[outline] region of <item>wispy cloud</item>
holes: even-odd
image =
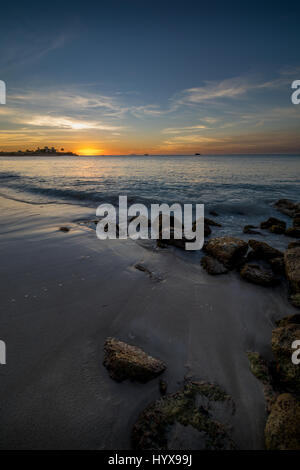
[[[101,122],[83,121],[77,120],[62,116],[55,117],[53,116],[44,116],[37,115],[31,119],[25,120],[20,120],[21,123],[32,126],[38,126],[48,128],[68,129],[79,130],[96,129],[106,131],[117,131],[123,128],[120,126],[113,126],[100,123]]]
[[[208,127],[204,125],[193,125],[195,126],[191,126],[172,128],[166,128],[161,131],[164,134],[179,134],[185,132],[189,133],[192,132],[196,132],[200,130],[201,129],[207,129]]]

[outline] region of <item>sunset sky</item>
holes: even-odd
[[[300,107],[291,103],[291,83],[300,78],[300,2],[253,2],[152,1],[111,0],[104,2],[6,2],[1,6],[0,77],[7,84],[7,105],[0,105],[0,150],[13,150],[52,145],[85,154],[113,154],[146,153],[162,154],[217,153],[300,153]]]

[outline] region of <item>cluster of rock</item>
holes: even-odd
[[[201,263],[203,267],[209,274],[214,275],[225,274],[231,270],[237,270],[240,274],[241,278],[251,283],[267,287],[274,286],[287,279],[289,287],[289,299],[294,306],[300,308],[300,240],[289,243],[287,250],[284,253],[274,248],[267,243],[252,238],[248,242],[234,237],[226,236],[211,239],[206,241],[203,249],[206,255],[202,258]],[[285,222],[273,217],[259,224],[261,229],[266,229],[274,233],[283,233],[289,236],[292,230],[294,236],[299,238],[300,222],[300,212],[299,214],[300,203],[296,204],[286,200],[282,200],[276,203],[278,208],[293,217],[293,227],[287,229]],[[256,227],[249,225],[244,228],[244,233],[261,233],[254,230]]]
[[[162,227],[162,220],[160,217],[159,224],[159,232],[160,230],[159,238],[157,241],[157,247],[163,248],[169,245],[174,246],[178,248],[185,249],[185,245],[188,240],[184,236],[178,240],[174,236],[175,231],[174,228],[174,217],[170,216],[170,238],[164,238]],[[212,232],[211,227],[222,227],[222,225],[211,219],[204,216],[204,237],[208,237]],[[193,231],[195,231],[196,225],[195,221],[192,227]],[[184,226],[182,226],[182,230],[184,230]]]
[[[162,380],[158,381],[161,398],[148,405],[141,413],[133,427],[131,439],[133,448],[141,450],[155,450],[178,449],[178,443],[174,442],[174,435],[180,427],[182,449],[189,448],[195,444],[195,449],[231,449],[236,448],[225,425],[215,418],[212,404],[218,403],[218,417],[220,408],[224,407],[224,417],[228,412],[232,415],[236,411],[231,397],[216,385],[191,379],[186,381],[182,389],[175,393],[167,394],[167,383]],[[104,365],[107,369],[111,378],[119,382],[129,380],[144,383],[155,378],[166,370],[166,364],[162,361],[151,356],[138,347],[126,343],[115,338],[107,338],[104,347]]]
[[[290,296],[291,303],[296,307],[300,308],[300,245],[297,241],[289,244],[287,250],[283,253],[264,242],[252,239],[247,242],[233,237],[219,237],[210,240],[206,243],[204,249],[207,255],[202,258],[201,263],[204,268],[208,273],[213,275],[224,274],[231,270],[237,270],[243,279],[249,282],[263,286],[274,286],[286,278],[289,284]]]
[[[248,356],[250,363],[250,368],[252,372],[263,384],[266,401],[266,407],[268,415],[265,430],[265,442],[267,450],[300,450],[300,367],[291,361],[292,350],[291,346],[294,340],[300,338],[300,314],[295,314],[284,318],[277,323],[277,327],[272,331],[272,350],[274,358],[274,362],[269,364],[256,352],[249,352]]]
[[[191,450],[195,449],[200,450],[230,450],[236,448],[225,426],[214,417],[212,404],[217,403],[219,408],[225,407],[229,403],[231,408],[230,413],[234,414],[234,406],[230,397],[221,389],[215,385],[203,382],[190,380],[186,382],[183,388],[175,393],[169,394],[150,404],[139,416],[133,428],[132,435],[132,448],[138,450]],[[176,434],[180,436],[180,443],[176,438]]]

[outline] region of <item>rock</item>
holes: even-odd
[[[263,222],[261,222],[260,227],[262,229],[270,229],[273,227],[278,227],[278,228],[282,227],[283,231],[283,233],[286,228],[286,223],[283,221],[273,217],[270,217],[269,219]]]
[[[151,277],[152,277],[152,273],[147,267],[139,263],[134,266],[135,268],[136,269],[142,272],[144,272],[150,276]]]
[[[293,306],[300,309],[300,293],[296,294],[294,294],[290,295],[290,301]]]
[[[269,414],[271,409],[275,402],[278,394],[274,389],[273,382],[273,378],[268,365],[264,358],[257,352],[247,352],[248,357],[250,365],[250,369],[253,374],[263,385],[266,404],[266,409]]]
[[[292,323],[288,323],[285,325],[277,328],[272,331],[272,350],[276,364],[276,372],[280,381],[289,390],[300,394],[300,369],[299,365],[294,365],[291,359],[293,353],[292,344],[293,342],[300,339],[300,324]]]
[[[300,324],[300,314],[294,314],[284,317],[276,322],[276,324],[278,327],[282,327],[287,325],[290,324]]]
[[[166,382],[162,380],[160,380],[159,383],[159,389],[162,396],[166,395],[167,390],[168,386],[167,382]]]
[[[293,220],[293,227],[296,228],[300,229],[300,217],[298,214]]]
[[[288,393],[280,394],[272,408],[272,409],[267,421],[265,429],[265,441],[267,450],[300,450],[300,402],[292,395]]]
[[[217,211],[212,210],[208,213],[211,215],[216,217],[220,215],[216,212]]]
[[[274,286],[278,281],[272,272],[265,270],[258,265],[253,265],[247,264],[241,269],[240,273],[242,278],[247,281],[256,284],[267,287]]]
[[[280,212],[285,214],[291,217],[295,217],[298,212],[299,214],[300,210],[300,203],[294,203],[294,202],[287,199],[282,199],[277,201],[274,205],[276,209]]]
[[[204,223],[204,236],[207,237],[211,234],[211,230],[208,224]]]
[[[288,249],[294,248],[296,247],[300,247],[300,240],[295,241],[291,242],[288,244]]]
[[[104,348],[104,359],[103,364],[107,369],[111,378],[119,382],[128,379],[144,383],[154,378],[162,373],[166,368],[165,363],[160,360],[154,358],[146,353],[141,349],[114,338],[108,338],[105,343]]]
[[[284,259],[283,257],[279,257],[277,258],[273,258],[268,261],[274,273],[280,275],[284,275],[285,273],[285,268]]]
[[[179,248],[185,250],[185,243],[188,242],[189,242],[184,236],[180,239],[175,239],[174,236],[174,230],[172,229],[170,229],[170,239],[166,239],[162,238],[157,240],[157,246],[163,248],[167,245],[172,246],[176,246],[174,247]]]
[[[209,226],[223,227],[222,226],[221,224],[216,222],[213,220],[206,217],[204,219],[204,223]]]
[[[201,260],[201,264],[202,266],[209,274],[214,275],[224,274],[228,272],[228,269],[220,262],[216,259],[211,256],[204,256]]]
[[[284,257],[285,268],[287,279],[288,279],[291,291],[291,294],[296,294],[300,293],[300,247],[290,248],[290,249],[286,250]]]
[[[269,229],[270,232],[277,234],[284,234],[285,232],[285,228],[283,226],[279,225],[272,225]]]
[[[188,381],[182,390],[165,396],[147,406],[145,410],[140,414],[133,428],[132,435],[132,447],[136,450],[164,450],[183,449],[190,448],[189,443],[185,442],[180,443],[182,447],[178,447],[178,444],[172,445],[172,431],[179,426],[181,430],[186,432],[190,436],[190,431],[193,431],[194,448],[201,449],[232,449],[235,447],[225,426],[221,423],[217,421],[213,415],[213,403],[217,402],[216,405],[219,409],[226,408],[229,404],[233,409],[233,404],[230,397],[217,386],[203,382]],[[231,409],[231,416],[233,412]]]
[[[243,229],[243,233],[248,234],[255,234],[260,235],[262,234],[258,231],[253,229],[255,229],[258,228],[252,225],[245,225]]]
[[[254,256],[258,259],[269,260],[273,258],[283,257],[283,253],[267,244],[267,243],[251,239],[248,243],[254,252]]]
[[[58,229],[62,232],[65,232],[66,233],[70,231],[70,228],[63,226]]]
[[[228,269],[233,269],[237,263],[241,261],[241,259],[246,253],[248,248],[248,244],[244,241],[233,237],[226,236],[212,239],[207,243],[206,248],[206,252],[219,261]]]
[[[286,228],[285,235],[293,238],[300,238],[300,228],[291,227],[287,229]]]

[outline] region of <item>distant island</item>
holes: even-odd
[[[77,154],[69,151],[65,152],[64,148],[61,148],[59,152],[55,147],[50,147],[46,146],[43,148],[39,148],[39,146],[36,150],[32,150],[28,149],[24,151],[21,150],[8,152],[9,151],[0,151],[0,156],[78,156]]]

